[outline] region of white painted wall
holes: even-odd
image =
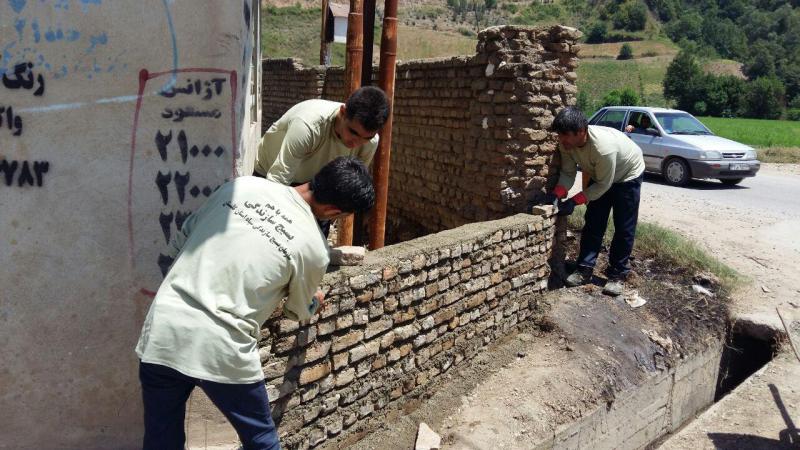
[[[347,17],[334,17],[334,42],[341,43],[346,43],[347,27]]]
[[[259,129],[259,105],[253,109],[252,74],[258,20],[252,9],[257,0],[0,0],[0,91],[0,302],[0,449],[123,449],[140,447],[142,428],[138,362],[133,351],[151,296],[162,280],[157,258],[180,219],[202,203],[208,191],[234,176],[251,173]]]

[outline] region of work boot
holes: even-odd
[[[609,279],[602,290],[603,294],[611,296],[620,296],[623,292],[624,286],[622,280],[616,279]]]
[[[590,282],[592,277],[592,270],[584,268],[579,268],[576,270],[566,278],[565,283],[566,287],[574,287],[586,284]]]

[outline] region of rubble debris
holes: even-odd
[[[656,330],[646,330],[642,329],[641,331],[652,341],[663,348],[668,353],[666,354],[671,354],[674,348],[673,342],[669,336],[663,338]]]
[[[431,429],[428,425],[423,422],[420,422],[415,446],[415,450],[432,450],[441,448],[441,437]]]
[[[710,297],[714,297],[715,294],[706,288],[702,286],[695,284],[696,285],[692,285],[692,290],[697,293]]]
[[[642,306],[647,303],[646,299],[640,296],[638,290],[631,290],[626,292],[625,292],[623,297],[626,303],[632,308],[637,308]]]

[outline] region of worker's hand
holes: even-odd
[[[632,125],[627,125],[625,129],[626,132],[629,133],[633,132],[634,130],[634,126]]]
[[[567,200],[563,200],[558,203],[558,207],[557,216],[567,216],[573,213],[576,205],[575,201],[572,198]]]
[[[323,291],[322,290],[318,290],[314,295],[314,297],[317,301],[319,305],[317,311],[319,313],[325,310],[327,306],[327,302],[325,300],[325,295]]]
[[[544,198],[543,203],[546,205],[554,205],[558,198],[554,192],[549,192],[551,193],[546,194]]]

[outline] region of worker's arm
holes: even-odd
[[[559,179],[553,192],[559,198],[565,198],[568,192],[574,184],[577,173],[577,165],[570,152],[562,149],[560,152],[560,158],[561,158]]]
[[[276,159],[266,174],[267,179],[286,185],[292,184],[294,176],[306,156],[313,150],[316,140],[316,134],[308,124],[301,120],[295,119],[289,125]]]
[[[318,291],[318,287],[321,282],[327,267],[327,257],[322,261],[305,261],[302,255],[293,255],[291,264],[292,272],[288,287],[287,301],[284,305],[284,313],[287,318],[298,321],[307,321],[321,308],[323,302],[321,292]]]

